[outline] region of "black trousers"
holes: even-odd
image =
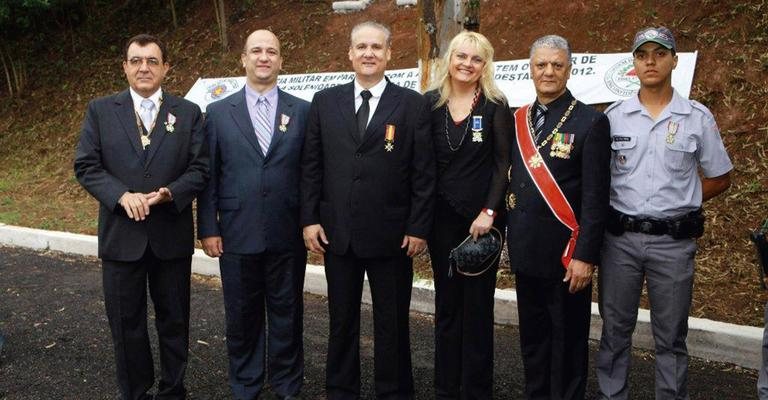
[[[525,374],[525,399],[536,400],[584,400],[588,373],[588,344],[591,313],[591,285],[574,294],[568,292],[568,283],[555,279],[531,277],[518,273],[516,279],[521,349]]]
[[[487,271],[480,276],[470,277],[455,272],[449,277],[449,252],[467,237],[472,220],[457,213],[441,198],[436,204],[434,229],[428,243],[435,285],[435,393],[437,399],[491,399],[493,395],[493,368],[494,294],[498,261]],[[497,218],[500,222],[502,233],[504,228],[505,218]]]
[[[159,260],[148,247],[143,257],[137,261],[129,262],[103,260],[103,285],[106,310],[111,330],[115,353],[117,380],[123,400],[149,399],[147,392],[154,384],[154,366],[147,327],[147,285],[154,306],[156,327],[159,339],[161,374],[155,399],[185,399],[186,391],[183,383],[188,359],[189,319],[191,257],[168,260]]]
[[[373,305],[374,335],[374,370],[376,399],[412,399],[414,390],[411,362],[409,332],[409,310],[413,277],[412,260],[404,254],[392,257],[374,258],[359,258],[350,251],[343,255],[325,253],[325,270],[328,287],[330,330],[326,371],[326,391],[328,400],[360,398],[360,311],[364,274],[368,276]]]
[[[238,400],[248,400],[257,399],[264,385],[266,375],[272,391],[282,396],[295,395],[300,392],[303,381],[304,366],[302,329],[303,317],[303,282],[306,263],[306,249],[297,249],[293,251],[275,253],[267,252],[253,255],[223,254],[220,259],[220,265],[225,306],[227,347],[229,359],[229,382],[234,398]]]

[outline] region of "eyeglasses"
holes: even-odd
[[[134,67],[138,67],[142,65],[145,61],[149,67],[158,67],[161,63],[159,59],[154,57],[133,57],[129,59],[128,58],[127,62],[130,66]]]

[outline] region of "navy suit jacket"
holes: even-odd
[[[302,226],[321,223],[328,238],[330,251],[343,255],[350,247],[358,257],[385,257],[398,255],[403,251],[400,247],[405,234],[426,239],[431,227],[436,173],[433,148],[429,131],[429,122],[425,99],[418,93],[391,83],[387,84],[362,140],[358,136],[354,99],[354,81],[346,84],[326,89],[315,94],[310,111],[302,160]],[[385,134],[387,125],[393,126],[394,134],[391,151],[386,150]]]
[[[151,138],[151,145],[146,156],[141,146],[133,103],[129,90],[94,100],[89,103],[75,156],[74,169],[78,181],[99,203],[98,255],[103,259],[128,262],[140,259],[144,254],[148,244],[159,259],[170,259],[190,256],[194,249],[194,234],[192,210],[192,201],[205,184],[208,177],[208,152],[202,128],[202,114],[198,106],[182,98],[163,93],[163,100]],[[148,217],[143,221],[137,222],[129,218],[118,201],[125,192],[149,193],[161,187],[168,187],[173,197],[171,202],[153,206]],[[176,117],[173,132],[167,132],[166,125],[170,113]]]
[[[211,153],[210,161],[211,179],[198,198],[198,234],[200,238],[222,236],[224,252],[239,254],[256,254],[265,251],[284,251],[303,247],[299,217],[299,194],[300,160],[309,103],[279,89],[275,126],[272,140],[266,155],[261,150],[248,112],[244,89],[207,107],[205,126]],[[281,115],[286,115],[289,119],[285,132],[280,131]]]

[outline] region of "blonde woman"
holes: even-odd
[[[494,225],[502,232],[505,222],[502,203],[507,184],[506,173],[509,163],[510,139],[512,120],[505,98],[494,82],[493,49],[487,38],[477,32],[462,32],[453,39],[436,74],[432,89],[425,95],[430,106],[430,127],[436,155],[438,178],[434,225],[428,243],[436,287],[435,356],[435,386],[437,399],[492,399],[493,376],[493,298],[498,260],[480,276],[466,276],[449,270],[449,252],[471,234],[476,238],[488,233]]]

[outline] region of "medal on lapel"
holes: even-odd
[[[167,133],[173,133],[175,128],[174,124],[175,124],[176,120],[176,116],[172,113],[168,113],[166,122],[164,123],[166,130]]]
[[[560,132],[554,135],[550,150],[550,157],[555,157],[563,159],[570,159],[570,154],[573,148],[573,143],[575,138],[575,134],[563,133]]]
[[[385,145],[384,147],[387,152],[392,152],[394,148],[395,132],[395,125],[388,124],[386,125],[385,134]]]
[[[679,125],[677,122],[670,121],[668,124],[667,130],[666,141],[669,144],[673,144],[675,141],[676,135]]]
[[[290,120],[290,118],[288,115],[282,114],[281,115],[281,119],[280,124],[278,128],[281,132],[286,132],[287,130],[287,126]]]
[[[483,134],[482,121],[482,116],[472,116],[472,142],[482,143],[483,141],[482,132]]]

